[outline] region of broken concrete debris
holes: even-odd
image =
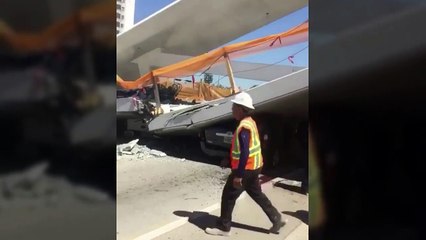
[[[151,149],[150,154],[157,157],[163,157],[167,156],[165,153],[157,150],[152,150]]]
[[[132,150],[139,140],[140,139],[136,139],[132,141],[131,141],[127,144],[126,145],[124,149],[125,150]]]
[[[122,144],[117,146],[117,160],[123,159],[123,155],[133,156],[137,156],[137,159],[143,159],[147,157],[153,156],[154,157],[163,157],[167,156],[167,154],[161,151],[148,148],[148,147],[143,145],[139,145],[136,143],[140,140],[138,139],[134,140],[129,142],[130,143]]]
[[[47,170],[50,165],[46,162],[42,162],[22,171],[13,173],[6,175],[0,176],[0,207],[15,206],[30,206],[35,207],[40,206],[49,206],[66,202],[73,201],[91,203],[104,202],[110,200],[109,196],[104,192],[84,186],[75,185],[72,183],[61,177],[54,177],[47,174]]]
[[[74,193],[77,198],[87,202],[100,202],[107,201],[109,198],[109,196],[105,193],[98,191],[93,191],[93,189],[83,186],[82,186],[75,187],[74,192]]]
[[[123,150],[122,153],[126,155],[134,155],[132,152],[126,151]]]
[[[296,187],[300,187],[302,186],[302,182],[301,181],[291,180],[283,178],[276,178],[275,181],[276,185],[278,183],[284,184],[290,186]]]
[[[136,155],[136,154],[141,152],[143,150],[141,148],[137,148],[133,147],[133,148],[130,152],[133,154],[131,155]]]

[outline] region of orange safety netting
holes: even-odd
[[[232,94],[231,88],[227,88],[219,87],[208,84],[201,82],[197,82],[193,84],[191,83],[187,83],[181,84],[182,87],[178,93],[176,97],[177,100],[181,100],[187,102],[194,102],[199,103],[205,101],[209,101],[217,99],[226,97]],[[160,79],[159,84],[167,88],[173,85],[174,81],[171,79]]]
[[[91,5],[75,12],[69,16],[59,21],[54,23],[43,30],[39,32],[18,32],[13,29],[4,22],[0,21],[0,38],[2,38],[12,47],[17,51],[27,53],[44,51],[45,50],[54,48],[60,45],[64,40],[74,36],[78,36],[81,35],[81,30],[96,23],[106,23],[116,25],[116,13],[115,2],[107,1],[103,1],[103,2]],[[108,39],[101,39],[104,41],[112,42],[109,40],[115,40],[115,30],[113,36],[109,36]]]
[[[231,58],[240,57],[259,52],[307,41],[308,37],[308,21],[305,22],[285,32],[271,35],[248,41],[233,44],[213,50],[207,53],[164,67],[160,68],[148,73],[133,81],[126,81],[122,79],[117,75],[116,81],[119,86],[125,89],[135,89],[143,87],[150,84],[153,77],[168,77],[172,78],[176,77],[189,76],[208,68],[212,65],[218,63],[225,61],[224,57],[226,54]]]

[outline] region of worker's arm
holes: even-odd
[[[249,148],[250,134],[250,130],[243,128],[238,135],[239,139],[240,155],[238,168],[236,172],[235,173],[236,178],[242,178],[244,174],[245,170],[245,169],[249,155]]]

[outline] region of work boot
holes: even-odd
[[[224,231],[220,229],[216,228],[206,228],[205,232],[208,234],[218,236],[226,236],[226,237],[230,236],[230,231]]]
[[[274,222],[272,227],[271,227],[269,231],[271,232],[269,233],[279,234],[280,229],[287,223],[287,219],[283,221],[282,222],[282,218],[280,214],[279,216],[275,222]]]

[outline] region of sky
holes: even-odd
[[[260,63],[271,64],[287,58],[297,52],[302,51],[293,58],[294,65],[287,60],[285,60],[279,64],[285,65],[308,66],[308,42],[305,42],[286,47],[279,48],[272,50],[236,59],[242,61]],[[254,31],[244,35],[223,45],[228,45],[233,43],[245,41],[254,39],[277,33],[283,32],[308,20],[308,7],[304,7],[282,18],[268,24]],[[173,0],[135,0],[135,17],[134,22],[136,23],[142,20],[173,2]],[[255,85],[263,83],[257,81],[239,78],[235,78],[236,84],[243,89],[247,89]],[[226,77],[218,76],[214,76],[214,83],[218,82],[224,86],[229,86],[229,81]]]
[[[135,6],[134,23],[136,23],[151,15],[152,14],[168,5],[174,1],[172,0],[135,0]]]

